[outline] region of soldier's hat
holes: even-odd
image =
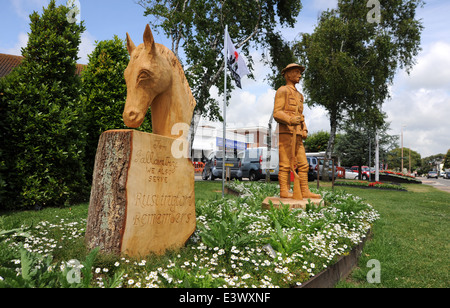
[[[281,73],[284,77],[284,74],[289,70],[295,68],[300,68],[301,73],[303,73],[304,72],[306,68],[304,66],[294,63],[292,63],[288,65],[281,71]]]

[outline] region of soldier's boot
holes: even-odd
[[[308,182],[308,174],[304,172],[299,172],[298,174],[300,178],[300,182],[301,190],[303,198],[310,199],[318,199],[322,198],[320,195],[312,193],[309,189]]]
[[[279,171],[278,180],[279,178],[280,192],[280,197],[283,198],[292,198],[293,194],[289,192],[290,188],[290,178],[289,180],[290,172],[288,171]]]

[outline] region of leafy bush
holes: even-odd
[[[33,253],[21,247],[20,252],[21,257],[19,262],[21,267],[18,275],[15,270],[4,268],[0,268],[0,287],[13,288],[86,288],[90,287],[93,280],[93,265],[98,253],[98,249],[93,250],[86,258],[84,262],[77,264],[68,263],[60,267],[61,270],[56,269],[51,255],[44,256],[37,253]],[[112,280],[110,287],[114,287],[118,285],[117,281]]]
[[[70,9],[65,6],[56,7],[55,1],[52,0],[41,16],[36,12],[30,15],[30,22],[31,31],[27,47],[22,50],[24,58],[22,64],[0,82],[0,103],[1,109],[0,128],[2,136],[2,143],[0,151],[0,169],[1,173],[0,190],[2,206],[11,209],[51,206],[59,206],[85,198],[88,193],[83,165],[83,154],[85,138],[82,117],[83,111],[80,107],[80,80],[75,74],[78,49],[84,29],[84,24],[69,23],[66,16]]]
[[[125,129],[126,127],[123,122],[122,115],[124,109],[127,91],[124,75],[124,71],[128,65],[129,57],[124,41],[115,36],[112,40],[105,40],[96,43],[95,49],[89,56],[89,63],[82,73],[82,90],[83,102],[85,113],[84,119],[86,123],[87,136],[85,168],[86,168],[88,181],[90,182],[92,175],[97,147],[100,135],[105,131],[112,129]],[[148,113],[145,121],[139,130],[151,132],[151,118]]]

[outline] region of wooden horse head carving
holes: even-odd
[[[151,107],[152,125],[153,133],[169,137],[173,137],[172,130],[175,124],[182,123],[190,125],[193,113],[196,103],[187,81],[182,67],[175,54],[163,45],[155,43],[154,38],[149,25],[147,25],[144,34],[144,43],[136,47],[127,32],[127,48],[130,55],[130,62],[124,73],[127,86],[127,97],[123,117],[125,125],[131,128],[139,128],[144,121],[147,110]]]

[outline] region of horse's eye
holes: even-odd
[[[150,79],[151,78],[151,74],[147,71],[142,71],[138,76],[138,81]]]

